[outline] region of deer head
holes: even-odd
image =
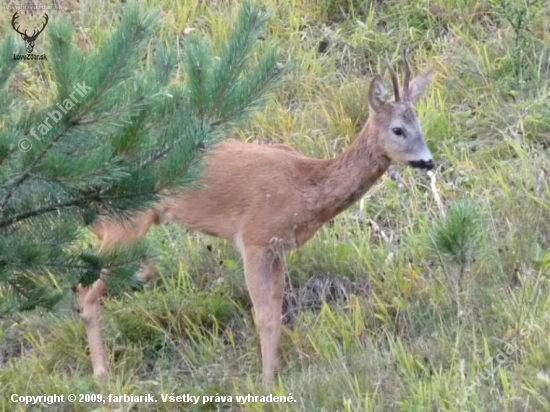
[[[43,31],[47,24],[49,19],[48,14],[44,13],[45,20],[41,29],[34,29],[33,34],[29,36],[26,29],[23,33],[19,29],[20,26],[16,21],[19,16],[17,11],[12,18],[12,26],[15,31],[20,34],[24,42],[25,40],[27,53],[32,53],[34,48],[34,44],[39,34]]]
[[[415,110],[414,105],[426,90],[434,74],[431,70],[422,75],[410,80],[411,74],[410,68],[406,59],[406,53],[404,49],[402,55],[405,75],[402,93],[400,93],[397,77],[390,63],[386,59],[386,64],[390,72],[395,100],[387,101],[388,92],[381,76],[377,74],[372,80],[369,93],[370,114],[369,119],[378,131],[378,144],[386,157],[396,162],[409,165],[416,168],[432,169],[435,165],[430,151],[424,139],[420,123]]]

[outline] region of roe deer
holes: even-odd
[[[102,241],[102,248],[110,248],[119,243],[130,243],[146,235],[151,225],[169,221],[177,222],[189,229],[231,240],[243,257],[246,282],[256,315],[260,336],[264,385],[272,383],[275,371],[279,365],[278,345],[280,340],[283,297],[285,286],[285,271],[283,254],[304,244],[328,221],[357,201],[381,176],[393,161],[428,170],[434,167],[432,155],[424,140],[420,123],[413,105],[426,90],[433,76],[432,70],[410,81],[410,69],[403,52],[403,60],[405,76],[403,88],[400,92],[396,75],[390,64],[386,61],[391,77],[395,101],[389,101],[382,76],[376,74],[371,82],[368,98],[370,109],[369,117],[358,137],[347,151],[335,158],[324,160],[307,157],[284,145],[260,145],[231,140],[222,141],[204,156],[205,166],[199,189],[178,191],[166,197],[153,207],[123,222],[102,217],[92,230]],[[98,332],[99,299],[106,287],[102,279],[89,288],[81,287],[81,302],[83,306],[83,317],[88,329],[94,374],[98,377],[106,373],[103,349]],[[146,267],[141,275],[148,280],[154,273],[153,267]]]

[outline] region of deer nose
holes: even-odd
[[[431,159],[429,160],[424,160],[410,161],[409,163],[411,167],[418,168],[428,170],[432,170],[435,166],[435,162]]]

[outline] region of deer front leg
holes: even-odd
[[[245,272],[246,282],[256,315],[260,335],[263,375],[263,382],[266,387],[273,383],[275,370],[279,368],[279,359],[278,348],[281,332],[281,322],[285,280],[284,266],[281,258],[270,250],[265,250],[261,248],[249,248],[244,250]]]

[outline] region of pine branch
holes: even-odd
[[[266,78],[256,79],[258,80],[256,85],[250,83],[254,83],[254,79],[244,87],[245,89],[252,88],[248,92],[248,98],[237,104],[232,106],[232,109],[219,119],[212,122],[212,126],[217,126],[227,122],[231,119],[238,117],[240,113],[244,112],[258,103],[261,98],[280,80],[286,71],[278,68],[274,65],[272,70]]]
[[[13,51],[16,47],[13,35],[11,33],[6,36],[2,45],[0,48],[0,90],[4,89],[8,83],[17,66],[20,61],[12,58]]]
[[[66,129],[60,133],[50,142],[46,146],[35,158],[27,168],[22,174],[22,175],[13,182],[8,189],[0,205],[0,213],[5,208],[7,203],[11,198],[16,190],[24,181],[28,179],[35,166],[40,162],[57,141],[61,139],[66,131]]]
[[[0,228],[4,228],[15,224],[24,220],[36,217],[50,212],[59,210],[71,207],[80,206],[85,204],[84,202],[91,200],[87,197],[83,197],[78,199],[74,199],[66,202],[47,205],[27,212],[21,213],[7,219],[0,221]]]
[[[221,79],[221,83],[217,85],[213,92],[217,96],[208,112],[207,118],[213,117],[218,111],[224,99],[244,69],[247,61],[244,57],[249,53],[258,37],[262,27],[269,15],[265,14],[261,14],[257,11],[253,9],[249,1],[245,1],[239,14],[238,22],[236,27],[228,41],[226,47],[223,51],[216,71],[213,76],[214,79]]]
[[[125,52],[122,58],[116,60],[117,64],[109,69],[109,75],[106,80],[102,82],[102,87],[94,95],[91,101],[84,105],[81,111],[76,110],[69,113],[76,113],[72,119],[69,118],[72,126],[80,124],[83,118],[97,105],[104,93],[116,83],[116,78],[126,66],[132,52],[130,47],[121,47]],[[27,180],[35,168],[60,139],[66,136],[69,124],[64,129],[53,138],[38,154],[32,161],[25,171],[12,183],[8,187],[7,192],[0,203],[0,212],[4,209],[7,203],[21,184]],[[123,34],[122,30],[126,29],[126,26],[133,24],[134,20],[140,20],[139,11],[134,8],[127,13],[118,31],[111,37],[111,41],[115,43],[120,42],[120,38]],[[133,41],[139,43],[144,40],[144,35],[147,31],[146,23],[150,23],[154,17],[148,17],[140,21],[141,25],[133,29],[136,34]],[[89,66],[90,70],[94,73],[94,62]],[[63,65],[54,65],[54,68],[59,67],[63,67]],[[90,124],[92,120],[88,120],[84,122]]]
[[[268,17],[246,2],[230,35],[221,48],[220,57],[214,57],[208,40],[187,40],[186,56],[184,61],[185,83],[168,89],[176,63],[175,54],[160,46],[155,48],[153,57],[143,58],[141,51],[155,28],[151,24],[155,17],[141,16],[136,8],[129,8],[118,27],[94,56],[84,56],[73,46],[70,25],[62,23],[53,28],[49,37],[53,75],[59,103],[33,113],[18,113],[13,125],[6,123],[8,131],[0,135],[0,283],[16,294],[20,307],[49,306],[61,294],[46,281],[53,273],[62,292],[76,283],[91,284],[100,276],[101,268],[110,268],[109,284],[129,282],[138,266],[149,254],[141,244],[107,253],[84,253],[76,241],[82,222],[91,222],[99,213],[124,218],[158,200],[160,192],[166,189],[182,188],[201,177],[202,156],[208,148],[229,134],[229,128],[239,124],[281,77],[282,72],[277,70],[275,53],[268,48],[256,49],[257,38]],[[12,150],[6,160],[6,144],[22,137],[24,131],[39,123],[44,118],[37,128],[45,138],[37,141],[28,153]],[[61,109],[61,100],[81,81],[92,89],[67,109],[61,119],[54,119],[51,111]],[[13,273],[17,274],[14,285],[7,283]],[[257,64],[250,56],[257,51]],[[27,296],[17,293],[20,287]],[[4,67],[0,61],[0,74]]]

